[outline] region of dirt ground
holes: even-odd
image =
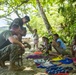
[[[0,68],[0,75],[48,75],[46,74],[44,69],[38,69],[35,64],[33,60],[29,59],[27,61],[26,56],[28,55],[32,53],[33,52],[28,51],[27,50],[23,56],[23,66],[26,68],[22,71],[9,71],[7,67],[6,69]],[[9,61],[8,62],[7,60],[6,65],[9,65]]]
[[[27,56],[33,53],[34,52],[27,49],[24,54],[23,57],[23,66],[26,68],[22,71],[9,71],[7,68],[5,69],[0,68],[0,75],[49,75],[45,73],[45,69],[43,69],[37,68],[33,60],[32,59],[28,59],[27,61],[26,56]],[[75,66],[72,65],[74,64],[69,64],[71,65],[61,65],[64,66],[70,66],[74,67],[74,70],[76,70]],[[70,75],[76,75],[76,73],[70,73]],[[9,61],[7,61],[6,64],[9,64]]]

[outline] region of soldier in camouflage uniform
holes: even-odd
[[[12,26],[15,25],[19,25],[20,26],[20,30],[21,30],[19,34],[18,33],[19,37],[18,35],[20,42],[22,40],[22,36],[25,36],[26,34],[26,30],[23,26],[23,24],[25,24],[29,22],[30,20],[29,16],[26,15],[26,16],[22,18],[18,18],[14,19],[9,28],[10,30]],[[27,42],[24,44],[26,44],[31,48],[29,44]]]
[[[10,60],[10,64],[9,69],[12,70],[22,70],[22,68],[17,66],[15,63],[17,60],[19,55],[23,54],[24,52],[24,51],[20,51],[22,47],[23,49],[24,50],[25,46],[23,44],[13,37],[13,34],[17,34],[16,35],[20,33],[20,26],[18,25],[12,25],[11,28],[11,30],[7,30],[2,32],[0,35],[0,65],[2,68],[5,67],[5,61],[9,59]]]
[[[14,25],[19,25],[21,29],[23,27],[23,23],[24,24],[30,21],[30,20],[29,16],[26,16],[22,18],[18,18],[14,19],[9,28],[11,29],[11,26]]]

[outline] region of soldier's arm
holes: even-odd
[[[18,44],[20,47],[25,48],[25,47],[22,43],[12,36],[11,36],[7,39],[13,44]]]

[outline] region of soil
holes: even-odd
[[[27,56],[33,53],[34,52],[27,49],[24,54],[23,57],[23,66],[26,68],[22,71],[9,71],[8,68],[2,69],[4,68],[0,68],[0,75],[49,75],[45,73],[45,69],[43,69],[37,68],[33,60],[34,59],[28,59],[27,61],[26,56]],[[72,65],[74,64],[69,64],[71,65],[61,65],[64,66],[70,66],[74,68],[74,70],[68,75],[76,75],[75,71],[76,73],[76,67],[74,66]],[[6,65],[9,65],[9,61],[8,62],[7,60]]]

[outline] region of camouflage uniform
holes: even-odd
[[[9,28],[11,28],[12,25],[19,25],[21,29],[23,27],[23,23],[22,18],[17,18],[15,19],[14,19]]]
[[[0,34],[0,60],[3,61],[10,60],[10,62],[15,62],[21,53],[20,50],[21,50],[19,46],[20,45],[15,44],[11,44],[8,39],[11,35],[12,37],[12,32],[9,30],[5,31]],[[23,53],[23,52],[22,51],[22,53]]]

